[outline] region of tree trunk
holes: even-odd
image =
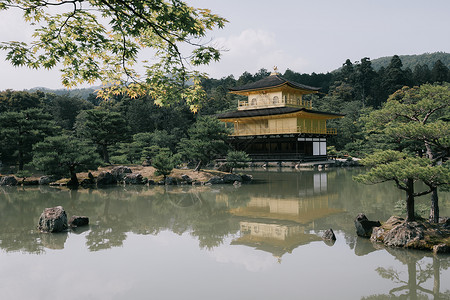
[[[24,167],[24,162],[22,150],[19,149],[18,154],[19,172],[20,171],[22,171]]]
[[[432,187],[431,198],[430,218],[430,222],[434,223],[438,223],[439,221],[439,211],[438,198],[438,194],[437,187]]]
[[[425,142],[426,153],[426,157],[430,159],[431,161],[433,158],[433,154],[432,149],[429,143],[427,142]]]
[[[407,189],[406,191],[407,197],[406,201],[407,217],[406,221],[409,222],[415,221],[414,202],[414,183],[413,179],[409,178],[408,180],[407,178]]]
[[[200,160],[194,170],[195,171],[199,172],[201,170],[202,162],[201,160]]]
[[[103,154],[104,162],[110,164],[109,157],[108,148],[107,150],[107,145],[105,144],[102,145],[102,150]]]
[[[433,187],[432,190],[431,196],[430,217],[430,222],[434,223],[438,223],[439,221],[439,213],[438,194],[437,187]],[[426,152],[427,157],[431,160],[435,159],[434,158],[434,157],[431,146],[428,142],[425,142]],[[435,162],[432,163],[435,164]]]
[[[77,175],[75,171],[75,167],[70,167],[70,174],[71,178],[69,182],[68,181],[68,185],[72,186],[73,187],[78,187],[79,185],[78,178],[77,180]]]

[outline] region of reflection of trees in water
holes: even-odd
[[[234,205],[242,205],[248,198],[240,196],[236,189],[227,187],[215,189],[211,188],[133,187],[127,186],[93,190],[75,190],[44,188],[29,189],[22,194],[16,188],[1,196],[0,206],[2,219],[0,229],[0,247],[7,251],[24,251],[34,253],[41,253],[44,248],[63,249],[65,239],[61,239],[62,236],[42,235],[32,231],[36,228],[38,218],[44,208],[59,205],[64,207],[69,217],[73,215],[87,215],[91,222],[86,238],[86,245],[90,251],[95,251],[122,246],[129,232],[140,234],[157,234],[164,230],[170,230],[177,234],[182,234],[188,232],[199,240],[200,247],[210,248],[220,245],[227,236],[239,230],[239,225],[228,212],[228,207]],[[226,205],[216,201],[216,196],[224,192],[231,197]],[[74,233],[69,233],[66,238]]]
[[[431,297],[434,299],[450,299],[450,290],[440,292],[440,276],[441,270],[445,270],[449,268],[450,264],[450,260],[448,256],[438,256],[419,251],[409,251],[404,249],[386,248],[387,251],[403,264],[407,266],[407,275],[391,267],[387,268],[377,267],[376,272],[382,277],[400,285],[390,290],[388,294],[376,295],[362,298],[365,299],[428,299]],[[423,286],[430,280],[434,281],[432,288],[427,288]],[[432,263],[426,262],[430,260],[431,257]]]
[[[35,188],[11,187],[0,187],[0,248],[8,252],[24,251],[28,253],[39,254],[44,252],[44,248],[48,246],[50,248],[59,249],[64,246],[65,238],[61,235],[52,239],[47,235],[38,233],[36,227],[38,223],[39,217],[45,207],[51,207],[47,203],[56,202],[61,195],[61,190],[42,189],[46,192],[45,197],[45,201],[41,201],[42,195],[41,189]]]

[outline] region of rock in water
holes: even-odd
[[[372,233],[373,227],[378,227],[382,224],[378,221],[369,221],[365,214],[361,213],[359,213],[354,222],[356,229],[357,234],[358,236],[363,237],[370,238]]]
[[[124,178],[123,177],[123,182],[126,184],[143,184],[143,176],[139,173],[135,173],[137,174],[126,174]]]
[[[214,176],[208,180],[207,183],[214,184],[220,184],[224,183],[223,179],[217,176]]]
[[[440,245],[435,245],[433,248],[433,253],[437,254],[438,253],[450,253],[450,247],[445,244],[438,244]]]
[[[18,183],[15,177],[13,176],[5,176],[0,179],[0,186],[16,186]]]
[[[97,185],[105,185],[116,184],[116,179],[110,172],[106,172],[104,171],[99,174],[97,178]]]
[[[242,182],[242,179],[240,175],[234,174],[227,174],[223,176],[223,183],[228,184],[233,184],[235,181]]]
[[[132,172],[132,171],[129,167],[125,166],[117,166],[112,169],[110,173],[112,174],[117,182],[122,182],[124,178],[125,178],[127,174],[131,174]]]
[[[65,211],[62,206],[59,206],[51,208],[46,208],[41,215],[39,220],[38,229],[43,232],[48,232],[52,233],[61,232],[67,230],[68,226],[67,216]]]
[[[424,239],[424,229],[425,229],[423,225],[416,222],[405,222],[394,227],[388,232],[384,238],[384,244],[388,246],[405,247],[409,247],[412,243],[416,243]]]
[[[69,220],[68,222],[69,226],[74,227],[85,226],[89,224],[89,218],[85,216],[72,216]]]
[[[49,185],[51,183],[56,181],[57,179],[56,177],[52,176],[44,176],[40,177],[39,181],[39,185]]]
[[[323,233],[322,239],[331,241],[335,241],[336,239],[336,237],[332,229],[331,228],[327,230]]]

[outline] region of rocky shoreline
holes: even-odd
[[[121,166],[101,168],[99,170],[86,173],[79,173],[79,185],[86,188],[119,185],[200,185],[231,184],[238,185],[244,183],[250,183],[253,179],[251,175],[241,174],[235,174],[218,171],[206,170],[197,172],[189,169],[177,169],[172,172],[171,176],[164,177],[155,175],[155,169],[151,167],[145,167],[139,166],[135,167]],[[27,186],[36,185],[67,186],[71,184],[69,178],[58,178],[54,176],[42,176],[38,178],[18,178],[9,174],[8,176],[0,176],[0,186]]]

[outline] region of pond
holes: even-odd
[[[299,171],[285,170],[249,171],[255,178],[254,183],[240,186],[191,186],[175,187],[153,186],[120,186],[104,189],[86,189],[72,190],[49,187],[0,187],[0,292],[2,299],[221,299],[381,299],[403,297],[410,299],[450,299],[450,256],[418,251],[387,248],[356,236],[353,220],[362,211],[371,219],[385,221],[397,210],[396,202],[403,199],[405,195],[389,183],[371,186],[355,183],[351,178],[361,170],[332,169],[323,171]],[[69,217],[73,215],[89,215],[91,225],[64,234],[41,234],[35,229],[43,208],[63,205]],[[441,215],[450,215],[450,193],[440,193]],[[331,227],[338,239],[334,244],[326,243],[321,239],[323,232]],[[429,204],[429,195],[417,199],[418,206]]]

